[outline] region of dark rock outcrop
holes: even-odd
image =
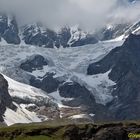
[[[62,28],[59,32],[57,32],[48,28],[40,23],[38,23],[22,26],[24,27],[18,27],[17,21],[15,17],[16,16],[14,16],[3,14],[1,12],[0,17],[0,42],[2,37],[8,44],[20,44],[22,39],[25,43],[25,44],[38,46],[42,47],[41,46],[48,48],[52,48],[56,47],[58,48],[61,46],[66,47],[70,47],[82,46],[88,44],[94,44],[98,42],[94,35],[90,34],[88,34],[83,38],[82,39],[80,34],[79,33],[79,38],[78,40],[72,39],[69,45],[69,42],[70,40],[73,35],[73,33],[71,33],[71,29],[70,27],[66,27]],[[80,31],[81,31],[81,29],[77,29]],[[20,31],[20,35],[19,33]]]
[[[35,87],[39,88],[47,92],[47,93],[51,93],[57,90],[59,86],[62,82],[57,79],[59,78],[54,78],[53,76],[55,75],[51,73],[47,73],[43,78],[42,76],[42,80],[38,79],[34,77],[33,76],[30,80],[30,85],[31,85]]]
[[[63,28],[62,28],[60,32],[58,34],[58,41],[59,47],[61,45],[65,47],[69,47],[68,41],[69,41],[71,37],[70,28],[65,27]]]
[[[122,46],[114,49],[106,56],[101,60],[100,61],[89,65],[87,72],[88,75],[92,75],[102,73],[104,73],[112,69],[109,75],[109,78],[114,81],[118,81],[125,76],[130,72],[132,72],[134,75],[139,76],[140,74],[140,55],[139,56],[140,48],[140,35],[135,35],[131,34],[126,40]]]
[[[81,38],[73,43],[71,46],[73,47],[86,45],[91,44],[96,44],[98,41],[94,35],[86,34],[88,35],[84,38]]]
[[[23,39],[25,42],[27,44],[40,46],[44,46],[48,48],[53,48],[55,45],[58,49],[60,46],[67,47],[71,47],[82,46],[88,44],[94,44],[98,42],[98,41],[95,37],[95,36],[91,34],[87,34],[83,39],[81,36],[79,32],[79,39],[77,40],[74,39],[69,42],[74,33],[71,33],[71,28],[69,27],[65,27],[61,29],[58,33],[54,31],[44,27],[38,24],[36,24],[32,25],[23,27]],[[80,33],[81,30],[82,29],[78,29]]]
[[[13,16],[9,18],[8,17],[7,15],[3,14],[1,14],[0,17],[1,21],[0,19],[0,36],[4,38],[5,41],[9,44],[20,44],[20,40],[18,26],[16,20],[17,19]]]
[[[3,36],[3,37],[6,41],[8,44],[20,44],[20,38],[18,34],[19,34],[18,26],[16,20],[16,18],[14,17],[12,17],[11,21],[8,22],[10,22],[7,29],[5,31],[2,36]]]
[[[87,106],[91,106],[91,107],[95,105],[95,100],[93,95],[83,86],[82,86],[79,84],[75,82],[71,82],[73,83],[65,83],[59,87],[59,93],[61,97],[68,98],[72,98],[74,99],[68,102],[65,103],[68,104],[71,106],[77,106],[75,107],[84,105]]]
[[[43,26],[39,24],[36,24],[32,25],[23,27],[23,40],[24,40],[26,44],[41,46],[46,46],[44,47],[52,48],[54,47],[54,43],[57,37],[55,32],[51,30],[46,28],[47,29],[43,30],[41,29],[45,27],[41,27]]]
[[[48,93],[50,93],[56,91],[60,83],[61,85],[62,81],[61,83],[58,78],[56,78],[52,77],[56,74],[52,73],[46,73],[45,75],[45,72],[43,77],[39,77],[31,76],[30,83],[30,85],[41,89],[47,92]],[[42,70],[43,68],[43,66],[47,66],[49,62],[49,61],[42,56],[40,55],[35,55],[33,56],[24,62],[20,65],[20,68],[23,69],[23,70],[31,73],[36,70]]]
[[[49,93],[53,92],[57,90],[59,85],[61,82],[58,81],[57,78],[53,78],[53,76],[51,75],[46,76],[42,81],[41,84],[41,89],[47,92],[48,93]]]
[[[48,60],[46,60],[43,56],[39,55],[35,55],[33,56],[20,65],[20,68],[28,72],[32,72],[37,69],[39,69],[37,70],[43,69],[43,66],[48,65]]]
[[[116,82],[116,85],[112,93],[113,97],[114,95],[114,100],[110,103],[108,105],[109,108],[112,113],[115,114],[114,119],[120,120],[124,120],[139,119],[140,117],[140,106],[139,108],[140,102],[140,54],[139,56],[140,50],[140,35],[135,35],[131,34],[126,40],[122,46],[114,49],[106,56],[103,59],[98,62],[89,65],[87,72],[87,74],[92,75],[102,73],[104,73],[110,70],[109,77],[112,80]],[[118,112],[123,112],[121,113]]]
[[[66,98],[66,101],[62,101],[64,105],[66,105],[72,107],[79,107],[79,105],[82,109],[82,111],[87,113],[88,114],[92,113],[97,114],[94,116],[94,120],[96,121],[103,120],[101,121],[106,120],[110,120],[111,118],[110,114],[109,114],[108,110],[104,105],[97,103],[96,102],[94,96],[86,87],[82,86],[79,83],[73,82],[69,83],[66,83],[62,84],[59,88],[59,92],[60,96]],[[67,98],[71,98],[71,100],[67,100]],[[101,114],[102,111],[102,116]]]
[[[3,120],[3,116],[5,112],[7,107],[11,108],[15,107],[12,105],[12,99],[8,92],[8,83],[2,75],[0,73],[0,122],[4,121]]]
[[[97,38],[102,41],[107,40],[114,39],[122,35],[130,28],[130,24],[125,24],[127,23],[123,24],[122,23],[118,24],[114,24],[107,26],[109,27],[106,26],[95,33]]]

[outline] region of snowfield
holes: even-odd
[[[20,106],[16,104],[16,105],[18,108],[16,112],[8,108],[7,109],[4,115],[4,119],[5,123],[9,126],[14,124],[17,123],[28,123],[37,122],[41,122],[41,120],[37,115],[35,112],[31,112],[24,108],[26,107],[21,105]]]
[[[33,87],[29,85],[21,83],[11,79],[11,78],[8,77],[4,75],[4,77],[8,82],[9,87],[8,91],[9,89],[9,94],[13,97],[18,97],[22,99],[27,98],[29,98],[33,100],[38,100],[38,97],[41,97],[50,99],[50,97],[41,90]]]
[[[90,45],[86,45],[81,47],[69,48],[63,48],[55,49],[23,45],[25,46],[19,45],[21,46],[11,45],[4,45],[0,46],[0,72],[6,75],[12,79],[9,79],[6,77],[9,81],[10,85],[11,86],[13,82],[12,80],[13,79],[27,84],[29,84],[29,74],[34,76],[38,78],[39,76],[43,76],[48,72],[52,72],[56,73],[55,77],[65,76],[63,77],[65,77],[67,81],[74,81],[86,86],[89,90],[93,92],[93,90],[95,95],[94,95],[97,102],[103,104],[107,104],[105,103],[109,102],[112,98],[111,94],[110,96],[109,87],[116,84],[108,78],[108,73],[91,76],[87,76],[86,74],[87,70],[89,64],[97,61],[101,59],[106,55],[114,48],[118,46],[122,45],[123,41],[117,39],[115,40],[107,41],[96,43],[98,44]],[[36,54],[37,54],[41,55],[46,58],[49,62],[48,66],[44,66],[42,70],[38,70],[31,72],[33,73],[26,72],[22,70],[19,68],[20,64],[30,57]],[[30,86],[23,91],[22,90],[22,94],[20,94],[21,91],[24,86],[24,84],[22,85],[18,83],[14,84],[19,86],[19,88],[18,89],[16,85],[13,89],[15,90],[12,94],[12,90],[10,90],[11,94],[21,96],[26,96],[26,93],[31,93],[31,95],[27,95],[31,97],[33,93],[33,99],[34,98],[36,94],[31,92],[33,92]],[[41,95],[40,91],[36,89],[34,89],[37,94],[40,93],[40,97],[45,95]],[[104,82],[106,86],[103,85]]]

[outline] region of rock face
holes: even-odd
[[[24,40],[26,44],[41,46],[44,46],[49,48],[53,48],[54,46],[54,42],[56,41],[56,37],[57,37],[55,32],[46,28],[47,29],[41,29],[45,27],[42,27],[42,25],[38,24],[34,24],[32,25],[28,25],[24,27],[23,28],[22,34],[23,36],[23,40]]]
[[[86,38],[79,39],[71,45],[72,47],[81,46],[89,44],[96,44],[98,42],[96,38],[95,39],[94,35],[90,35],[90,34],[85,37]]]
[[[5,31],[3,35],[3,37],[6,41],[8,44],[20,44],[20,38],[18,34],[19,34],[18,26],[16,20],[15,16],[14,18],[13,16],[10,22],[9,20],[9,24],[8,27]]]
[[[3,14],[0,16],[0,33],[1,35],[4,34],[5,30],[6,30],[8,25],[7,22],[7,16]]]
[[[136,22],[135,24],[133,23],[122,23],[118,24],[110,23],[104,27],[99,30],[100,31],[95,32],[96,37],[97,39],[102,41],[107,40],[114,39],[118,38],[118,37],[122,39],[126,39],[131,33],[136,34],[140,34],[140,21]],[[122,0],[121,1],[122,3]]]
[[[48,65],[48,61],[46,60],[45,59],[43,56],[39,55],[35,55],[33,56],[20,65],[20,68],[28,72],[32,72],[37,69],[43,69],[43,65],[44,66]]]
[[[75,99],[66,103],[67,104],[71,105],[69,106],[73,106],[77,107],[81,105],[86,106],[86,105],[91,107],[94,106],[95,102],[94,96],[83,86],[82,86],[79,84],[75,82],[71,82],[73,83],[65,83],[59,87],[59,92],[62,97],[67,98],[73,98]]]
[[[41,89],[47,92],[48,93],[49,93],[53,92],[57,90],[59,85],[61,82],[58,81],[57,78],[52,78],[54,77],[50,74],[49,74],[42,80],[41,85]]]
[[[62,46],[64,47],[68,47],[72,46],[73,47],[80,46],[88,44],[94,44],[98,42],[94,35],[87,33],[82,36],[84,32],[80,29],[78,27],[74,30],[69,27],[65,27],[59,30],[61,31],[58,32],[54,31],[44,26],[40,23],[30,24],[32,25],[26,25],[22,27],[18,27],[17,21],[15,17],[10,15],[11,16],[4,14],[1,13],[0,16],[0,41],[2,37],[8,44],[19,44],[22,42],[20,41],[25,42],[25,44],[38,46],[42,46],[48,48],[52,48],[56,47],[58,48]],[[19,33],[20,31],[20,35]]]
[[[87,113],[88,114],[92,114],[94,111],[94,114],[97,114],[94,116],[94,120],[96,121],[103,120],[101,121],[106,120],[112,119],[111,118],[111,117],[106,107],[103,105],[96,103],[94,96],[86,87],[79,84],[80,83],[72,82],[70,83],[68,82],[65,83],[59,86],[59,92],[60,96],[70,100],[63,101],[63,104],[71,107],[79,107],[79,105],[82,109],[82,111]],[[99,114],[102,112],[102,115]]]
[[[5,41],[9,44],[20,44],[20,40],[18,27],[15,17],[13,16],[9,18],[7,15],[3,14],[1,14],[0,17],[0,36],[4,38]]]
[[[88,44],[94,44],[98,42],[94,35],[88,33],[84,33],[82,30],[77,27],[78,28],[73,29],[69,27],[65,27],[63,28],[58,32],[56,32],[45,27],[40,25],[41,24],[35,24],[31,25],[23,27],[23,39],[27,45],[28,44],[32,45],[43,46],[49,48],[53,48],[54,46],[58,48],[62,46],[65,47],[71,47],[82,46]]]
[[[31,76],[30,83],[30,85],[41,89],[47,92],[48,93],[50,93],[56,91],[58,87],[61,82],[56,78],[54,78],[52,77],[56,74],[52,73],[46,73],[45,75],[45,72],[43,77],[40,76],[40,77]],[[23,70],[31,73],[37,70],[43,70],[43,67],[48,65],[49,61],[42,56],[40,55],[34,55],[32,56],[27,60],[20,65],[20,68]]]
[[[117,48],[113,49],[108,55],[98,62],[89,65],[87,72],[88,75],[92,75],[102,73],[104,73],[110,70],[112,71],[108,75],[111,80],[116,81],[116,85],[112,94],[114,97],[114,99],[108,106],[110,110],[114,115],[114,119],[120,120],[124,120],[139,119],[140,117],[140,106],[139,108],[140,102],[140,85],[139,87],[140,81],[140,54],[139,56],[140,50],[140,35],[135,35],[131,34],[126,40],[122,46]]]
[[[30,80],[30,84],[35,87],[39,88],[47,92],[47,93],[51,93],[57,90],[60,83],[61,85],[61,83],[58,79],[53,77],[53,74],[49,73],[47,73],[46,76],[43,77],[42,80],[37,79],[34,77],[33,76]]]
[[[50,93],[56,91],[58,87],[62,82],[61,82],[56,78],[52,77],[56,74],[52,73],[43,73],[44,76],[40,77],[42,76],[37,77],[33,76],[31,76],[30,81],[30,85],[41,89],[47,92],[48,93]],[[21,69],[30,73],[32,73],[37,70],[42,70],[43,72],[43,67],[48,65],[49,61],[42,56],[40,55],[35,55],[31,56],[28,60],[25,60],[25,62],[23,62],[20,66]]]
[[[90,114],[96,114],[96,117],[95,115],[94,120],[109,120],[111,116],[110,115],[108,112],[108,110],[105,106],[98,103],[96,103],[94,96],[88,89],[85,85],[81,85],[81,84],[75,81],[67,82],[67,76],[63,75],[59,77],[56,73],[52,73],[46,71],[49,69],[45,70],[43,69],[44,63],[45,65],[48,64],[48,69],[49,67],[50,61],[47,60],[47,63],[46,62],[44,57],[40,55],[35,55],[24,61],[19,67],[25,71],[27,71],[31,78],[29,80],[31,86],[41,89],[46,92],[51,96],[52,94],[54,98],[59,97],[57,98],[61,98],[55,100],[61,100],[61,103],[66,106],[68,106],[71,108],[75,107],[73,108],[83,107],[79,109],[80,111],[79,115],[80,114],[84,113],[89,115]],[[71,110],[74,112],[73,109],[71,109],[63,111],[68,112]],[[41,75],[39,74],[38,76],[38,73],[41,73]],[[56,95],[56,97],[55,97],[54,96],[55,93]],[[17,102],[17,100],[13,100],[16,102]],[[102,112],[102,115],[99,114]],[[31,103],[30,101],[28,104]],[[64,115],[67,116],[69,115]]]
[[[12,108],[13,107],[12,103],[12,99],[8,92],[8,83],[7,82],[1,74],[0,75],[0,122],[4,121],[3,120],[3,116],[5,112],[7,107]]]
[[[56,44],[56,46],[60,47],[60,45],[65,47],[69,47],[68,41],[70,40],[71,36],[70,28],[65,27],[63,28],[62,28],[58,34],[57,46]]]
[[[98,31],[96,33],[97,38],[102,41],[105,40],[115,39],[116,38],[120,36],[126,32],[130,27],[130,25],[128,24],[111,24],[113,25],[109,25],[104,27]]]

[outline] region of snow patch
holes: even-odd
[[[55,91],[57,92],[54,92],[50,94],[49,95],[54,98],[55,101],[54,102],[56,101],[57,105],[58,103],[59,108],[69,108],[69,106],[67,106],[63,105],[62,101],[70,101],[74,99],[72,98],[65,98],[60,96],[59,91]]]
[[[74,115],[68,118],[73,119],[78,119],[83,118],[87,118],[87,115],[85,114],[77,114],[79,115]]]
[[[12,109],[7,108],[5,113],[4,115],[4,119],[5,123],[9,126],[10,125],[12,125],[16,123],[26,123],[37,122],[41,122],[41,120],[37,115],[36,113],[28,111],[28,110],[24,108],[27,106],[20,104],[22,105],[17,105],[16,103],[17,108],[18,107],[16,111],[10,110]]]
[[[41,90],[33,87],[26,84],[21,83],[14,80],[4,75],[3,75],[6,80],[7,80],[9,85],[9,89],[7,90],[9,90],[9,94],[13,97],[18,97],[22,99],[27,98],[25,97],[30,98],[33,100],[34,98],[34,100],[38,100],[38,97],[42,97],[50,99],[50,97]]]

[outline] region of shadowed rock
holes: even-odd
[[[139,119],[140,117],[140,66],[140,35],[135,35],[131,34],[126,40],[122,46],[114,49],[106,56],[101,60],[98,62],[89,65],[87,72],[87,74],[92,75],[102,73],[104,73],[110,70],[112,71],[108,75],[111,80],[116,81],[116,85],[114,90],[112,93],[113,97],[114,95],[114,100],[110,103],[108,105],[109,108],[112,113],[115,114],[115,118],[113,119],[122,120],[135,119]]]
[[[12,104],[12,99],[8,92],[8,83],[2,75],[0,73],[0,122],[4,121],[3,120],[3,115],[5,112],[7,107],[15,109],[15,108]]]
[[[43,56],[39,55],[35,55],[33,56],[29,59],[25,61],[25,62],[20,65],[20,68],[24,70],[29,72],[33,72],[34,70],[39,69],[39,70],[44,68],[42,67],[49,64],[48,63],[48,62]]]

